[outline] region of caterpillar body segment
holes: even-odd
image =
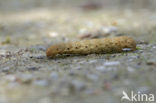
[[[133,51],[134,50],[136,50],[136,43],[134,39],[130,37],[126,36],[120,36],[122,37],[118,37],[104,38],[98,39],[84,40],[76,42],[72,42],[59,44],[53,45],[51,47],[47,49],[46,53],[47,57],[53,58],[54,57],[58,54],[90,54],[97,53],[95,54],[104,53],[115,53],[122,52],[124,48],[129,48]]]

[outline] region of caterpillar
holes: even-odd
[[[119,37],[113,37],[97,39],[85,40],[75,42],[63,43],[58,44],[54,45],[53,45],[46,50],[46,53],[47,57],[53,58],[54,57],[58,54],[81,54],[79,55],[84,54],[91,54],[95,53],[96,54],[111,53],[115,53],[122,52],[124,48],[130,48],[131,52],[132,51],[136,50],[136,43],[134,39],[130,37],[126,36],[121,36]]]

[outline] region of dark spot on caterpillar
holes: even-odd
[[[131,42],[127,41],[128,44],[131,44],[129,43]]]
[[[98,47],[97,44],[96,47]]]
[[[105,46],[108,47],[107,43]]]
[[[85,46],[85,48],[88,48],[88,46]]]
[[[67,48],[67,50],[70,50],[70,48]]]
[[[74,48],[78,49],[78,47],[76,47]]]

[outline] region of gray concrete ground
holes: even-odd
[[[82,9],[72,9],[67,8],[63,9],[59,8],[55,9],[46,8],[40,8],[26,9],[22,10],[22,7],[18,7],[14,10],[1,9],[0,12],[0,81],[0,103],[105,103],[121,103],[122,92],[124,91],[130,94],[132,90],[137,93],[139,91],[146,94],[152,94],[156,95],[156,18],[156,13],[151,11],[141,11],[121,10],[123,11],[115,10],[104,10],[104,9],[89,11],[82,11]],[[48,59],[45,54],[46,48],[53,44],[71,41],[80,41],[79,35],[84,35],[89,32],[94,34],[99,35],[99,29],[103,34],[109,31],[108,35],[100,35],[100,37],[126,35],[133,37],[137,42],[137,50],[133,52],[128,52],[112,54],[93,54],[84,56],[78,55],[61,56],[53,59]],[[112,27],[115,27],[116,31],[115,33],[111,33]],[[123,103],[129,103],[126,99]]]

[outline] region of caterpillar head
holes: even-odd
[[[47,57],[51,58],[56,56],[57,54],[57,46],[52,46],[46,50],[46,53]]]
[[[66,45],[60,44],[56,45],[54,45],[47,49],[46,52],[47,57],[52,58],[56,56],[58,54],[62,54],[64,50],[65,46]]]

